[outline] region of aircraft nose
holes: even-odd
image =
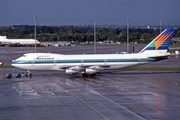
[[[11,65],[12,66],[14,66],[14,60],[12,60]]]

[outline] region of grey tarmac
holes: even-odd
[[[77,120],[81,119],[92,120],[96,119],[115,120],[130,120],[161,119],[174,120],[180,118],[180,71],[140,71],[126,70],[124,71],[116,71],[102,72],[93,77],[82,78],[80,74],[69,76],[55,71],[50,73],[45,71],[37,72],[33,72],[32,78],[23,77],[19,78],[13,78],[9,79],[5,78],[0,78],[0,119],[28,119],[35,120],[39,119],[70,120]],[[20,72],[21,70],[14,68],[6,68],[5,71],[13,72],[14,71]],[[1,68],[0,73],[4,72]]]

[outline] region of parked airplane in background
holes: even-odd
[[[43,53],[28,53],[17,59],[12,61],[11,65],[21,69],[30,70],[52,70],[65,71],[67,75],[68,74],[75,74],[79,73],[86,74],[92,75],[90,74],[95,74],[102,70],[118,69],[130,67],[148,63],[165,59],[170,55],[167,51],[175,31],[175,29],[166,29],[143,49],[138,53],[128,54],[99,54],[77,55],[65,55],[61,54]]]
[[[35,44],[35,39],[7,39],[6,36],[0,36],[0,44],[3,45],[19,46],[24,45],[30,45]],[[36,42],[36,44],[39,44],[40,43],[37,39]]]

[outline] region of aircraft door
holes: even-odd
[[[141,64],[141,59],[139,57],[138,61],[138,64]]]
[[[108,61],[107,59],[104,59],[104,64],[107,65]]]
[[[31,65],[34,66],[35,64],[35,60],[32,60]]]
[[[57,61],[55,59],[53,62],[53,65],[57,65]]]
[[[81,60],[81,65],[84,65],[84,60]]]
[[[134,59],[138,60],[137,61],[136,60],[137,64],[141,64],[141,58],[134,57]]]

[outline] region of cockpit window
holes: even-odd
[[[23,57],[26,57],[26,55],[23,55]]]

